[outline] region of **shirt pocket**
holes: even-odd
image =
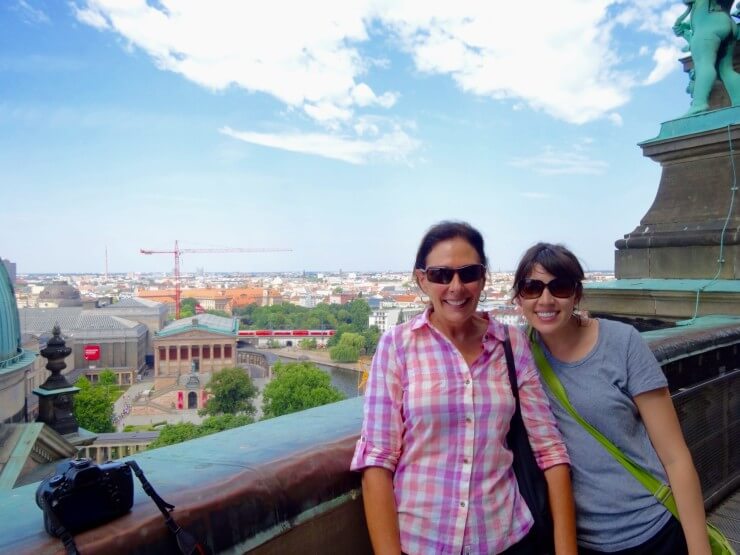
[[[424,368],[409,368],[407,385],[404,389],[404,407],[408,417],[412,422],[417,419],[437,419],[451,411],[450,401],[454,394],[454,382],[445,374],[441,372]]]

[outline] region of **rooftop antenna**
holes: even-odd
[[[106,283],[108,280],[108,255],[107,244],[105,247],[105,276],[104,276]]]

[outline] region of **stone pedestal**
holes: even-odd
[[[644,278],[695,279],[740,279],[740,195],[732,189],[737,187],[736,171],[740,173],[740,106],[705,113],[664,123],[659,136],[641,144],[644,154],[662,165],[662,177],[653,204],[635,229],[616,242],[615,274],[618,279]]]
[[[654,202],[635,229],[616,242],[615,263],[616,281],[607,284],[587,286],[581,307],[593,313],[645,319],[676,321],[709,314],[740,315],[740,256],[740,118],[740,106],[731,107],[724,87],[718,80],[710,96],[710,111],[662,123],[659,136],[640,144],[644,154],[662,166],[661,179]],[[682,60],[686,72],[692,68],[691,57]],[[735,69],[740,65],[740,49],[735,49]]]
[[[72,352],[61,336],[59,325],[54,327],[52,339],[48,342],[46,347],[40,351],[41,356],[49,360],[45,368],[52,374],[39,388],[34,389],[33,393],[39,397],[39,413],[37,421],[46,423],[61,435],[77,434],[79,427],[73,412],[74,402],[74,395],[81,390],[69,384],[66,379],[61,373],[66,366],[64,359]]]

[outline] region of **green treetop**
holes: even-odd
[[[208,400],[205,407],[200,410],[200,414],[216,415],[223,414],[243,414],[254,416],[256,409],[253,402],[258,390],[251,378],[243,368],[226,368],[214,374],[206,387],[206,391],[212,395]]]
[[[104,433],[116,431],[112,423],[114,398],[106,386],[93,385],[83,375],[74,384],[81,389],[75,396],[74,403],[74,416],[81,427],[96,433]]]
[[[265,386],[263,393],[263,410],[264,418],[268,418],[283,415],[342,400],[345,396],[331,384],[330,376],[310,362],[297,362],[285,363],[277,362],[273,367],[274,379]]]

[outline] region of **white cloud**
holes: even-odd
[[[121,35],[129,46],[146,52],[157,66],[217,92],[232,87],[269,95],[286,105],[294,118],[304,113],[319,129],[316,136],[333,133],[340,145],[350,137],[353,145],[362,134],[356,130],[360,118],[376,111],[392,109],[402,101],[397,85],[388,81],[389,56],[376,57],[367,46],[377,37],[388,49],[399,48],[412,58],[416,72],[449,76],[464,93],[500,100],[509,99],[514,110],[528,108],[577,125],[603,118],[619,124],[618,109],[628,102],[633,87],[658,82],[671,70],[670,46],[659,46],[653,55],[654,67],[647,68],[641,46],[657,37],[665,45],[671,44],[670,25],[682,8],[670,0],[562,0],[542,18],[517,3],[474,0],[337,0],[246,2],[242,0],[162,0],[158,2],[109,0],[76,0],[76,17],[85,24]],[[620,40],[623,26],[640,35],[640,41]]]
[[[76,16],[78,20],[97,29],[102,30],[109,29],[110,27],[107,21],[100,11],[98,11],[91,9],[82,9],[74,5],[73,8]]]
[[[576,145],[572,151],[557,150],[550,146],[546,146],[542,152],[533,156],[515,158],[510,161],[510,165],[521,168],[526,168],[542,175],[561,175],[565,174],[586,175],[595,175],[602,174],[608,169],[608,164],[601,160],[592,159],[585,153],[583,148]]]
[[[630,89],[636,84],[630,74],[619,69],[620,59],[613,44],[614,24],[605,15],[613,0],[561,0],[556,10],[549,10],[545,22],[533,25],[532,15],[515,2],[436,1],[420,3],[413,0],[396,0],[380,15],[401,37],[404,47],[413,57],[417,68],[426,73],[450,75],[463,91],[496,99],[508,98],[526,103],[532,109],[544,111],[554,117],[573,123],[583,123],[602,117],[627,102]]]
[[[229,127],[222,127],[219,132],[230,137],[250,143],[305,154],[311,154],[355,164],[363,164],[374,159],[378,159],[399,162],[408,162],[408,157],[418,146],[418,142],[405,133],[401,128],[397,127],[370,140],[356,138],[352,136],[331,135],[324,133],[303,133],[299,132],[281,133],[267,133],[234,130]]]
[[[659,82],[672,72],[679,68],[677,61],[682,55],[680,48],[673,44],[662,44],[655,49],[652,57],[655,63],[655,67],[644,81],[643,85],[650,85]]]
[[[536,192],[523,192],[519,194],[527,199],[538,200],[542,200],[547,199],[552,197],[552,195],[548,193]]]
[[[222,90],[235,85],[249,91],[269,94],[293,108],[303,109],[310,117],[323,124],[329,124],[333,119],[346,120],[355,106],[391,106],[397,97],[392,93],[377,93],[361,79],[366,67],[355,45],[368,40],[364,19],[368,15],[369,2],[332,0],[317,3],[277,0],[266,4],[229,0],[203,2],[198,0],[164,1],[156,5],[143,2],[121,2],[117,0],[86,0],[84,8],[77,8],[77,16],[80,21],[99,28],[107,26],[150,55],[160,68],[182,74],[186,78],[212,90]]]
[[[614,112],[607,115],[607,119],[612,122],[615,126],[620,127],[623,125],[623,120],[622,116],[618,113]]]
[[[34,7],[28,0],[17,0],[14,5],[11,5],[11,9],[17,12],[24,21],[31,24],[46,24],[50,22],[50,19],[42,9]]]

